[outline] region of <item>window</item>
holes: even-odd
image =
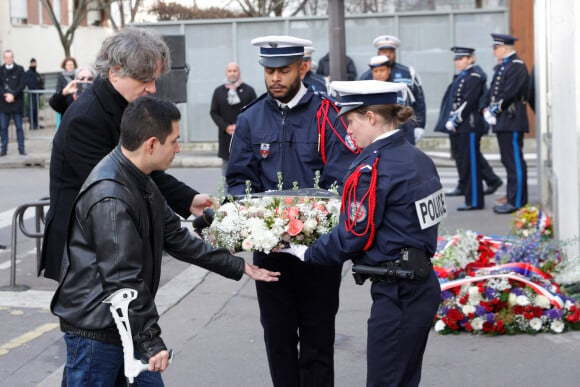
[[[10,11],[11,23],[17,25],[28,24],[28,17],[27,0],[10,0]]]

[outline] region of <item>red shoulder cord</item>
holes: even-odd
[[[359,179],[361,174],[360,170],[366,166],[361,164],[347,179],[344,186],[341,209],[345,217],[345,228],[347,232],[350,232],[356,236],[364,236],[370,231],[369,238],[362,251],[367,251],[372,244],[374,238],[375,230],[374,216],[376,200],[377,167],[378,161],[378,157],[374,163],[372,169],[370,185],[367,191],[363,196],[361,200],[357,202],[356,193]],[[365,200],[368,200],[368,214],[366,227],[363,233],[356,232],[354,228],[360,215]],[[351,205],[358,203],[355,215],[351,217]]]
[[[328,122],[328,124],[333,131],[337,137],[345,146],[348,149],[353,153],[356,154],[360,153],[360,149],[353,140],[353,142],[355,145],[356,149],[352,150],[341,136],[337,131],[328,117],[328,113],[330,106],[333,106],[336,112],[339,112],[338,108],[331,101],[327,99],[323,99],[319,109],[316,114],[318,126],[318,135],[319,139],[318,143],[319,153],[320,151],[323,163],[326,164],[325,139],[326,126]],[[348,126],[341,115],[340,119],[345,129],[345,132]]]

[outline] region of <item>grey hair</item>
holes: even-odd
[[[105,39],[95,61],[95,67],[99,75],[106,79],[112,68],[120,77],[129,77],[142,82],[149,82],[155,79],[157,64],[161,60],[161,74],[165,74],[169,72],[170,68],[170,52],[168,47],[160,35],[150,30],[138,28],[126,28],[116,34]]]
[[[75,71],[75,79],[78,79],[80,72],[85,71],[90,71],[94,78],[95,77],[97,76],[97,72],[96,71],[93,67],[89,66],[80,66],[82,67],[78,67]]]

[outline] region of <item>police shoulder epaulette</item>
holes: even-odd
[[[327,93],[323,91],[313,91],[313,93],[324,99],[331,101],[335,106],[338,101],[335,98],[331,96]]]
[[[481,74],[480,74],[476,72],[472,72],[471,74],[470,72],[470,76],[474,76],[480,78],[481,78]]]
[[[256,103],[262,100],[268,96],[268,93],[264,93],[257,98],[252,101],[248,104],[241,108],[240,113],[244,111]]]
[[[520,59],[516,59],[511,62],[515,63],[524,64],[524,62]]]

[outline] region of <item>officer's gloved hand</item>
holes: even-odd
[[[456,124],[454,120],[448,120],[445,125],[445,128],[449,131],[454,131],[456,127]]]
[[[491,125],[495,125],[497,122],[497,120],[494,115],[489,112],[489,109],[484,112],[483,113],[483,117],[487,123]]]
[[[285,253],[290,254],[295,256],[302,261],[304,261],[304,256],[305,252],[308,248],[309,247],[304,245],[298,244],[294,244],[290,243],[290,247],[286,248],[280,250],[281,253]]]
[[[496,116],[491,113],[490,113],[489,109],[488,109],[484,111],[484,118],[489,125],[495,125],[497,122]]]
[[[417,143],[423,138],[424,134],[424,129],[422,128],[414,128],[414,135],[415,143]]]

